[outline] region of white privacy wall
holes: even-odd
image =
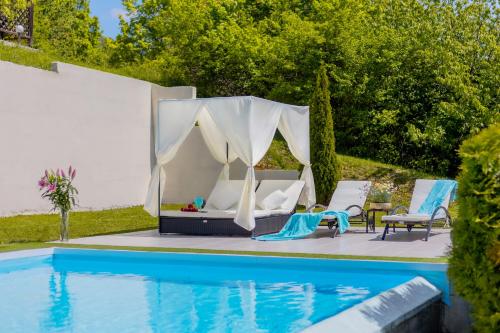
[[[0,61],[0,216],[37,212],[48,212],[49,204],[40,198],[40,193],[36,184],[44,169],[73,166],[77,168],[76,186],[80,192],[79,197],[80,209],[96,209],[143,204],[149,180],[154,149],[152,142],[152,105],[156,105],[156,98],[195,98],[195,87],[164,88],[142,81],[62,63],[55,63],[52,72]]]

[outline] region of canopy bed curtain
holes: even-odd
[[[159,100],[156,145],[156,164],[153,171],[144,208],[153,216],[158,216],[160,212],[159,206],[162,199],[163,183],[159,184],[161,179],[165,179],[163,168],[173,158],[193,127],[197,122],[209,150],[215,159],[225,165],[218,179],[229,179],[229,164],[238,157],[246,164],[247,170],[243,188],[234,219],[234,223],[249,231],[255,228],[255,211],[256,203],[255,193],[256,183],[254,167],[264,156],[271,144],[277,128],[282,133],[292,153],[304,166],[301,178],[305,183],[300,199],[301,203],[307,206],[315,203],[314,181],[310,165],[309,140],[309,114],[307,106],[294,106],[250,96],[242,97],[223,97],[187,100]]]
[[[301,107],[291,107],[291,108],[282,112],[279,123],[278,129],[287,142],[289,149],[292,154],[304,167],[300,179],[306,182],[304,188],[298,202],[306,207],[316,204],[316,199],[314,179],[311,167],[310,158],[309,127],[309,113],[308,109]]]
[[[218,129],[225,135],[230,147],[241,160],[247,165],[247,169],[243,191],[239,203],[236,216],[234,220],[237,224],[248,230],[253,230],[255,226],[255,221],[253,212],[255,208],[255,190],[256,184],[254,167],[264,156],[270,146],[276,130],[281,112],[280,104],[276,103],[270,103],[264,100],[250,97],[237,99],[231,98],[220,98],[214,99],[209,103],[207,103],[207,109],[211,117],[214,121]]]
[[[168,119],[164,112],[158,112],[156,138],[155,143],[156,163],[153,169],[147,194],[144,209],[154,216],[158,216],[159,212],[159,202],[161,202],[164,190],[163,185],[165,184],[159,180],[165,178],[165,172],[163,167],[174,158],[178,150],[187,137],[196,122],[197,116],[202,104],[197,100],[185,100],[183,104],[177,103],[172,103],[168,108]]]
[[[237,159],[238,156],[231,150],[224,136],[217,127],[208,112],[200,112],[198,116],[198,122],[202,136],[210,152],[216,161],[224,165],[223,169],[219,175],[219,179],[229,180],[229,167],[230,163]]]

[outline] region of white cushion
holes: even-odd
[[[287,197],[287,201],[282,204],[280,209],[285,210],[290,213],[294,210],[297,204],[300,195],[303,189],[305,182],[300,180],[262,180],[256,192],[256,202],[257,204],[273,192],[277,190],[281,190]]]
[[[199,219],[208,218],[215,218],[230,219],[234,219],[236,215],[236,210],[203,210],[196,212],[170,211],[161,211],[161,217],[171,217],[194,218],[201,218]],[[270,211],[266,210],[255,210],[254,213],[255,218],[266,217],[276,215],[285,215],[289,213],[289,212],[281,210],[274,210]]]
[[[211,210],[216,210],[221,208],[216,207],[215,202],[217,202],[220,207],[226,206],[226,202],[233,202],[233,205],[221,210],[232,209],[236,209],[237,204],[241,196],[244,184],[244,180],[218,180],[214,188],[206,201],[204,209]]]
[[[430,221],[431,217],[430,215],[424,214],[398,214],[394,215],[390,215],[382,216],[381,221],[384,222],[398,222],[405,223],[405,222],[412,223],[410,222],[420,223],[428,221]]]
[[[288,197],[284,192],[280,190],[276,190],[271,193],[258,202],[257,203],[258,207],[259,207],[264,210],[272,210],[281,208],[283,204],[287,201]]]
[[[238,202],[241,192],[240,193],[228,182],[224,182],[226,183],[222,183],[217,194],[211,198],[211,205],[219,210],[226,210],[230,208]]]

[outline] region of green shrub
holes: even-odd
[[[473,309],[474,327],[477,332],[500,332],[500,314],[499,310],[500,298],[499,288],[500,284],[500,243],[499,238],[500,222],[500,123],[497,123],[469,140],[465,141],[460,150],[462,162],[458,191],[459,199],[459,216],[453,228],[452,235],[453,246],[450,261],[449,274],[456,292],[470,302]]]
[[[340,177],[340,168],[338,159],[335,150],[335,140],[333,128],[332,108],[330,103],[329,80],[327,76],[325,65],[321,65],[317,75],[317,79],[316,86],[311,98],[310,105],[310,116],[311,124],[310,128],[311,144],[311,155],[312,169],[315,179],[317,202],[326,204],[329,200],[333,192],[335,186]]]

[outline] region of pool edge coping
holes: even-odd
[[[18,259],[32,257],[42,256],[53,255],[56,247],[50,247],[46,248],[30,249],[19,250],[4,252],[0,252],[0,261],[5,260]]]
[[[90,245],[82,247],[77,245],[73,247],[69,244],[66,246],[57,246],[57,242],[54,246],[44,248],[26,249],[0,252],[0,260],[4,260],[22,258],[36,256],[51,255],[57,250],[78,250],[101,251],[129,252],[144,253],[186,254],[199,255],[229,256],[250,257],[274,258],[295,259],[318,260],[352,261],[367,262],[400,263],[403,264],[412,264],[436,266],[447,267],[443,270],[447,270],[448,264],[447,262],[431,262],[423,261],[401,260],[374,259],[362,258],[339,258],[299,256],[288,256],[284,253],[276,252],[276,254],[269,253],[261,254],[258,252],[254,254],[252,253],[236,253],[230,252],[226,253],[210,252],[198,252],[199,249],[193,249],[193,251],[175,251],[175,248],[166,250],[128,249],[130,248],[120,249],[119,245],[118,247],[105,248],[93,247]]]
[[[51,246],[57,248],[88,249],[99,250],[109,250],[139,252],[176,253],[182,254],[186,253],[197,254],[227,255],[242,256],[272,257],[291,258],[338,260],[374,261],[383,262],[420,263],[428,264],[449,265],[447,258],[435,257],[430,258],[424,257],[371,256],[366,255],[333,254],[297,252],[252,251],[230,250],[215,249],[197,248],[163,247],[132,246],[91,244],[67,243],[62,243],[58,241],[45,243]]]
[[[428,305],[438,300],[441,296],[442,292],[425,278],[418,276],[407,282],[385,291],[337,314],[312,325],[301,331],[301,333],[313,333],[332,332],[355,333],[359,332],[370,333],[385,332],[396,326],[405,320],[410,318]]]

